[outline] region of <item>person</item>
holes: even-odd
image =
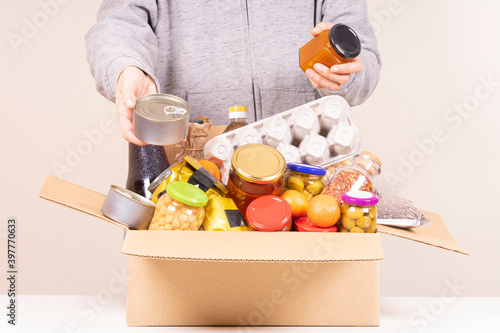
[[[185,99],[191,106],[192,118],[203,115],[214,124],[227,124],[227,107],[234,105],[247,105],[250,123],[312,101],[325,95],[340,94],[353,106],[360,104],[370,96],[378,82],[381,62],[374,32],[368,20],[366,0],[323,0],[301,1],[244,0],[219,1],[165,0],[104,0],[97,14],[97,22],[86,35],[87,58],[99,92],[114,103],[123,138],[137,145],[145,144],[133,135],[132,116],[136,98],[153,93],[168,93]],[[335,23],[343,23],[354,29],[360,38],[362,49],[361,54],[353,62],[328,68],[318,63],[305,73],[299,68],[298,49],[315,36]]]

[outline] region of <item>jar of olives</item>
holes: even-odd
[[[324,168],[317,166],[299,163],[287,163],[287,169],[285,172],[285,179],[283,192],[289,189],[296,190],[306,195],[309,199],[321,193],[326,185],[325,174],[326,176],[326,171]]]
[[[172,181],[167,186],[166,193],[161,196],[156,206],[155,212],[148,230],[199,230],[205,217],[205,211],[204,207],[208,201],[208,196],[203,190],[191,184],[178,181]]]
[[[378,203],[378,197],[373,193],[365,191],[350,191],[342,195],[343,202],[341,206],[340,232],[371,233],[375,233],[377,229],[376,223],[377,213],[377,209],[375,205]]]

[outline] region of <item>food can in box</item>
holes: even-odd
[[[138,98],[134,110],[133,122],[134,134],[141,140],[149,144],[160,145],[171,145],[183,141],[187,136],[188,132],[190,108],[189,104],[184,100],[176,96],[165,94],[152,94]]]

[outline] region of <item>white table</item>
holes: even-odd
[[[480,333],[491,332],[500,332],[500,298],[459,298],[442,300],[438,297],[434,298],[381,298],[381,326],[368,328],[356,327],[347,328],[343,327],[243,327],[239,328],[231,327],[216,328],[212,327],[150,327],[130,328],[126,326],[125,313],[125,298],[121,296],[115,296],[111,299],[93,303],[95,296],[18,296],[17,301],[17,323],[15,327],[7,324],[6,307],[8,300],[7,295],[0,295],[2,310],[0,328],[0,332],[34,332],[38,333],[47,332],[55,333],[72,332],[178,332],[188,333],[195,332],[235,331],[242,332],[313,332],[395,332],[402,333],[435,332],[443,333],[450,332],[476,332]]]

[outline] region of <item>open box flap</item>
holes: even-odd
[[[271,233],[261,232],[214,231],[212,232],[166,231],[156,231],[134,230],[128,232],[122,249],[123,254],[158,259],[207,261],[284,262],[337,262],[370,261],[383,259],[383,253],[378,234],[316,233],[280,232]]]
[[[108,218],[101,213],[101,208],[104,202],[106,196],[102,194],[80,186],[52,175],[47,175],[39,196],[44,199],[54,202],[85,213],[101,219],[126,229],[129,228],[125,225]]]
[[[426,244],[462,254],[469,255],[456,241],[451,235],[443,221],[440,215],[430,212],[424,211],[425,216],[431,220],[431,227],[407,228],[409,229],[393,227],[382,225],[377,225],[378,232],[387,234],[407,239]]]

